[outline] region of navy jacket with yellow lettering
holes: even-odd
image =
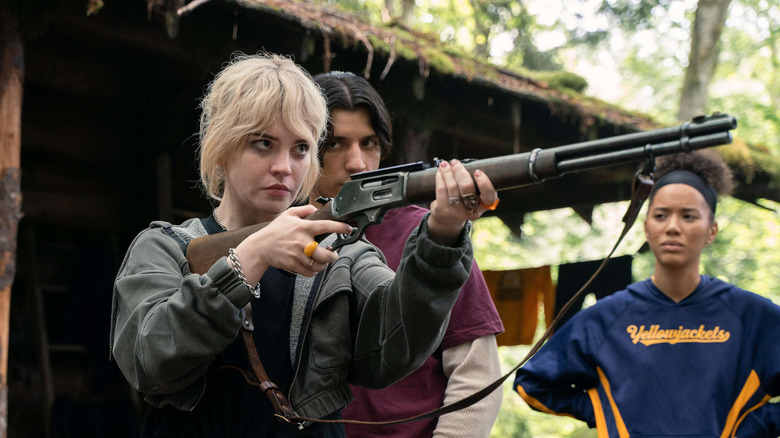
[[[531,407],[539,411],[575,417],[598,429],[598,437],[731,437],[776,437],[780,434],[780,405],[767,401],[780,393],[780,307],[764,298],[708,276],[702,276],[699,286],[690,296],[678,303],[673,302],[654,286],[650,279],[635,283],[580,312],[560,329],[536,355],[516,372],[515,389]]]

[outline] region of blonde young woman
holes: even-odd
[[[436,201],[407,245],[408,254],[395,274],[384,263],[380,252],[364,241],[343,247],[337,253],[327,248],[334,235],[315,247],[311,243],[316,235],[349,232],[350,226],[339,222],[303,220],[316,209],[310,206],[288,208],[295,201],[306,200],[318,173],[317,146],[326,129],[327,110],[323,96],[306,72],[285,57],[267,54],[237,57],[213,80],[203,101],[200,134],[201,179],[207,194],[220,202],[210,217],[191,219],[177,226],[159,220],[140,233],[130,246],[115,283],[112,334],[112,354],[128,380],[151,406],[143,426],[143,436],[231,437],[344,436],[343,426],[315,424],[300,429],[274,420],[271,405],[259,389],[248,384],[236,369],[251,370],[245,349],[237,335],[245,316],[244,306],[251,301],[254,342],[271,380],[284,391],[299,416],[338,419],[340,409],[352,400],[348,382],[377,388],[389,385],[417,368],[439,343],[460,287],[468,277],[473,254],[468,236],[470,211],[448,201],[479,190],[489,203],[497,196],[488,178],[480,172],[473,179],[459,162],[441,163],[436,176]],[[184,254],[190,239],[269,221],[269,225],[246,238],[202,275],[191,273]]]

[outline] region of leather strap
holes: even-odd
[[[260,389],[266,394],[274,409],[276,417],[292,423],[288,419],[297,417],[296,413],[282,391],[269,378],[260,359],[254,343],[252,333],[254,328],[252,318],[251,303],[247,303],[244,308],[246,315],[240,331],[242,336],[243,341],[246,347],[250,364],[258,382]],[[303,427],[300,423],[298,427]]]
[[[434,410],[404,419],[377,422],[356,420],[327,420],[298,416],[275,385],[269,381],[255,350],[250,331],[243,326],[242,329],[252,365],[261,382],[267,382],[271,389],[276,389],[265,393],[271,398],[270,392],[277,392],[284,403],[277,403],[272,399],[275,411],[275,417],[281,421],[297,424],[301,429],[306,422],[370,425],[387,425],[398,424],[440,416],[469,407],[484,398],[500,386],[539,350],[543,344],[551,335],[560,323],[561,318],[584,293],[587,288],[602,271],[627,233],[634,224],[644,202],[650,194],[654,183],[650,171],[646,168],[646,174],[637,173],[632,188],[631,200],[623,219],[624,227],[617,241],[610,252],[604,259],[602,263],[590,278],[563,307],[543,335],[534,345],[526,356],[517,365],[504,375],[480,390],[462,399]],[[247,312],[251,327],[251,309]],[[256,366],[252,357],[256,357]]]

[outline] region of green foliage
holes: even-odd
[[[735,133],[737,137],[753,143],[762,145],[777,146],[778,139],[780,139],[780,121],[777,110],[773,105],[757,101],[755,95],[739,94],[731,94],[733,95],[717,96],[712,98],[710,104],[712,108],[729,109],[727,111],[738,118],[738,128]],[[774,147],[778,157],[780,157],[780,148]]]
[[[503,398],[501,410],[490,434],[491,438],[596,438],[595,429],[589,429],[586,424],[572,418],[547,414],[532,410],[513,389],[513,378],[509,377],[503,386]],[[503,371],[513,369],[528,353],[530,346],[523,345],[499,348],[499,354]],[[540,324],[537,330],[537,338],[543,333],[544,329],[541,317]]]
[[[723,49],[716,75],[717,83],[713,83],[711,94],[711,108],[728,108],[730,112],[738,116],[740,125],[737,136],[751,143],[766,145],[773,157],[780,157],[780,115],[777,110],[780,105],[780,18],[780,3],[760,0],[734,0],[722,41]]]
[[[641,111],[664,123],[675,123],[682,79],[690,49],[690,35],[696,4],[695,0],[612,0],[598,3],[561,0],[556,18],[550,22],[539,19],[534,13],[557,7],[540,0],[514,1],[441,0],[415,2],[413,28],[436,35],[443,44],[473,53],[477,58],[517,69],[522,68],[540,71],[561,70],[562,65],[602,57],[607,53],[618,63],[621,84],[611,84],[610,90],[621,88],[623,93],[611,101],[627,108]],[[780,3],[763,0],[733,0],[722,38],[721,58],[712,83],[708,111],[728,112],[740,118],[739,136],[748,142],[769,145],[770,153],[780,157],[780,118],[776,109],[780,101]],[[311,0],[336,6],[378,23],[382,22],[383,0]],[[540,36],[565,35],[565,44],[539,49]],[[582,84],[564,80],[553,84],[567,89],[584,90]],[[589,90],[596,92],[593,83]],[[545,7],[533,9],[541,3]]]
[[[509,229],[497,218],[486,218],[478,220],[475,224],[473,238],[476,257],[482,269],[502,270],[560,264],[588,260],[597,260],[607,255],[620,233],[622,226],[621,219],[627,204],[623,202],[602,205],[593,210],[593,227],[590,226],[570,209],[561,209],[537,212],[525,215],[525,222],[522,227],[522,239],[512,235]],[[644,237],[640,227],[635,225],[624,240],[616,255],[633,254],[643,243]]]
[[[661,1],[647,0],[639,2],[628,0],[612,0],[614,1],[602,2],[598,10],[599,13],[607,15],[610,19],[610,23],[615,26],[628,29],[641,30],[653,27],[653,16],[661,14],[668,13],[669,6],[674,0],[665,0]]]
[[[592,13],[591,21],[601,24],[587,28],[579,21],[567,21],[561,16],[556,25],[569,36],[562,55],[571,60],[587,59],[608,56],[617,63],[622,94],[613,100],[625,108],[643,111],[662,123],[674,124],[679,104],[680,88],[687,63],[696,2],[688,0],[658,0],[642,2],[627,0],[611,0]],[[772,156],[780,158],[780,116],[777,111],[780,101],[780,3],[763,0],[732,0],[722,37],[719,62],[710,86],[707,112],[717,111],[730,113],[739,119],[737,137],[749,143],[765,145]],[[609,38],[602,38],[603,31],[608,31]]]
[[[649,98],[653,103],[645,108],[652,117],[662,123],[675,124],[680,92],[679,85],[684,72],[684,66],[679,58],[669,58],[664,53],[656,51],[649,53],[639,47],[632,47],[626,51],[626,56],[623,62],[624,72],[622,77],[628,88],[637,92],[628,93],[617,101],[625,107],[636,107],[641,105],[640,100]]]
[[[354,14],[370,22],[378,23],[381,22],[381,9],[384,2],[380,0],[310,0],[312,3],[323,4]]]
[[[720,229],[717,239],[705,252],[702,257],[703,272],[712,275],[772,299],[780,304],[780,276],[777,272],[777,266],[780,266],[780,232],[780,204],[764,201],[775,209],[775,212],[748,206],[743,202],[727,197],[720,202],[717,217]]]
[[[500,414],[493,426],[490,436],[498,438],[534,438],[529,429],[526,418],[526,414],[522,406],[518,406],[508,409],[507,406],[511,405],[522,404],[523,402],[517,394],[507,394],[505,389],[504,399],[502,403],[502,414]]]
[[[470,53],[478,59],[512,67],[524,67],[535,70],[560,70],[561,64],[557,59],[557,50],[543,51],[537,49],[533,40],[534,32],[547,29],[537,23],[522,2],[505,0],[488,2],[479,0],[418,1],[415,8],[415,29],[437,35],[442,43],[451,47],[457,47]],[[352,1],[348,2],[357,10],[371,6],[377,10],[381,10],[382,2],[378,0]],[[498,49],[497,41],[502,41],[507,50]],[[372,18],[378,19],[377,13]]]
[[[506,270],[601,259],[607,255],[622,229],[622,218],[627,202],[600,205],[593,211],[593,225],[589,226],[570,209],[551,210],[528,214],[522,227],[523,239],[517,238],[498,218],[483,218],[475,223],[473,237],[475,256],[481,268],[488,270]],[[726,197],[720,200],[717,215],[720,230],[717,240],[706,249],[702,256],[702,272],[719,278],[768,297],[780,303],[780,278],[776,270],[780,263],[780,205],[764,199],[763,204],[776,210],[772,211],[750,205],[734,198]],[[644,243],[641,215],[614,255],[634,254],[633,276],[636,281],[652,275],[654,258],[650,251],[638,254]]]

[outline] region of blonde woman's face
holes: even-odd
[[[305,139],[296,137],[278,118],[265,132],[254,133],[248,136],[245,146],[228,158],[225,166],[226,180],[222,203],[230,204],[233,210],[259,221],[271,221],[291,205],[303,182],[311,165],[310,146]]]

